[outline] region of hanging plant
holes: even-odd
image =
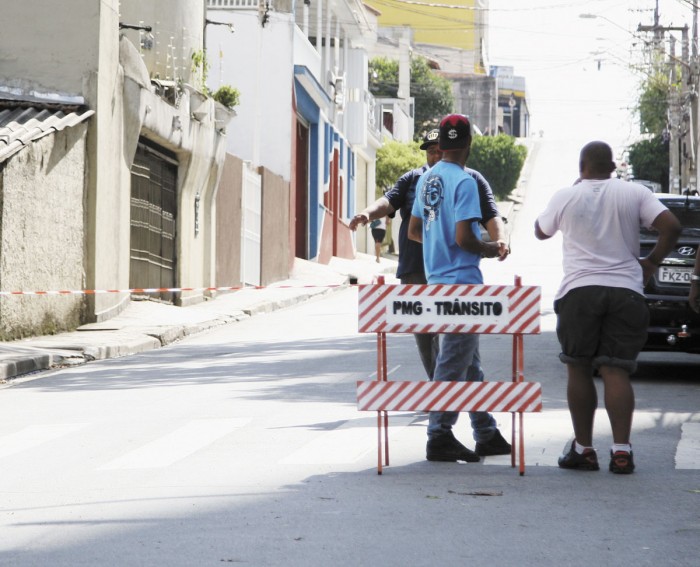
[[[228,109],[232,109],[240,103],[240,93],[237,89],[228,85],[224,85],[214,92],[213,97],[216,101],[227,107]]]

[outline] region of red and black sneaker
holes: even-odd
[[[558,458],[558,464],[559,468],[592,471],[599,471],[599,465],[596,452],[593,448],[586,448],[582,454],[577,453],[575,449],[575,439],[571,444],[569,451]]]
[[[629,452],[625,451],[617,451],[613,452],[612,449],[610,453],[611,457],[609,467],[610,472],[617,474],[632,474],[635,468],[632,451]]]

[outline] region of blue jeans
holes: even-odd
[[[439,353],[435,370],[434,381],[466,381],[481,382],[484,378],[484,374],[481,368],[479,352],[479,335],[473,334],[441,334]],[[497,424],[492,415],[487,412],[469,412],[474,440],[481,443],[490,441],[497,430]],[[429,412],[429,421],[427,433],[429,440],[441,434],[447,430],[451,430],[458,420],[459,412],[434,412]]]

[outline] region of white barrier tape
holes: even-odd
[[[293,285],[271,286],[234,286],[212,287],[191,287],[169,288],[138,288],[115,290],[117,289],[87,290],[60,290],[38,291],[0,291],[0,296],[16,296],[20,295],[37,296],[85,295],[90,295],[114,293],[139,293],[144,294],[191,291],[199,292],[212,291],[227,291],[250,290],[277,289],[329,288],[342,287],[347,284],[331,284],[327,285]]]

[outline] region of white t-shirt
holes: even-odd
[[[541,230],[551,237],[559,229],[563,236],[563,263],[564,277],[555,298],[563,297],[572,288],[594,285],[627,288],[643,294],[643,279],[641,266],[638,261],[640,226],[650,227],[653,222],[666,208],[651,191],[643,186],[613,178],[604,180],[584,180],[574,186],[562,189],[555,193],[546,208],[537,219]]]

